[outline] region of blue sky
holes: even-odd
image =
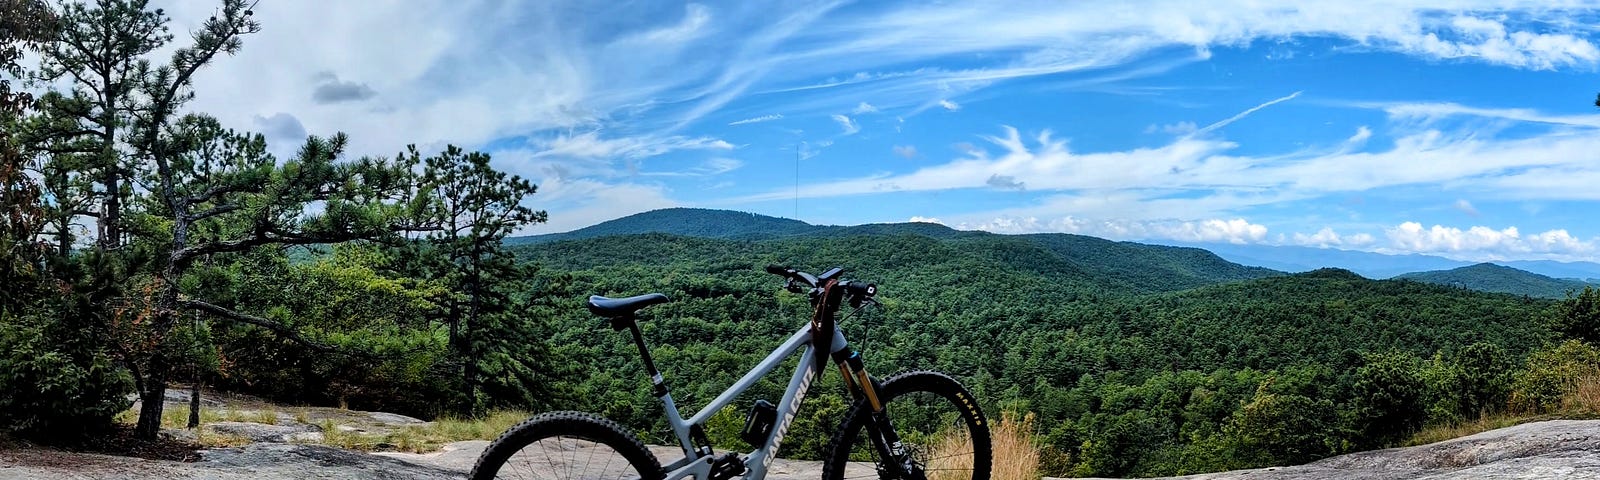
[[[549,211],[551,223],[526,229],[529,234],[568,230],[669,205],[735,209],[834,225],[917,220],[1004,233],[1069,232],[1119,239],[1310,245],[1395,253],[1427,253],[1468,260],[1519,259],[1600,260],[1600,111],[1593,103],[1600,86],[1600,6],[1591,2],[1339,1],[1284,8],[1268,2],[1222,0],[1203,2],[507,2],[265,2],[255,10],[265,29],[200,77],[195,106],[238,128],[262,131],[286,152],[305,134],[349,133],[360,154],[389,155],[412,143],[433,151],[448,142],[493,153],[497,164],[540,185],[529,204]],[[169,7],[180,33],[210,14],[206,2],[176,2]]]

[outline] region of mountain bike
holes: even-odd
[[[861,353],[851,349],[836,320],[843,304],[854,308],[850,315],[877,303],[875,284],[839,278],[843,270],[835,267],[818,276],[774,264],[765,271],[783,277],[786,291],[807,294],[813,309],[811,319],[745,375],[687,420],[674,403],[666,378],[656,367],[638,324],[638,310],[669,301],[659,292],[624,298],[588,297],[587,310],[605,319],[613,330],[629,330],[683,457],[664,466],[641,440],[617,423],[590,413],[566,411],[539,414],[506,431],[481,454],[470,476],[476,480],[499,478],[586,478],[668,480],[764,479],[813,381],[822,375],[829,357],[834,361],[850,392],[851,406],[827,445],[823,467],[823,479],[868,478],[920,480],[988,480],[992,459],[988,422],[971,393],[951,377],[934,371],[909,371],[880,380],[867,373]],[[800,360],[779,402],[755,401],[738,436],[755,449],[746,453],[728,451],[718,454],[704,430],[706,422],[794,354]]]

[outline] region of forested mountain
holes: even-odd
[[[1492,263],[1481,263],[1476,265],[1441,271],[1417,272],[1400,275],[1396,278],[1488,292],[1505,293],[1555,299],[1565,298],[1570,294],[1593,284],[1575,280],[1554,278]]]
[[[1056,474],[1141,475],[1206,471],[1313,458],[1387,443],[1426,421],[1446,421],[1475,414],[1467,409],[1505,399],[1503,391],[1455,388],[1459,362],[1481,357],[1502,366],[1481,373],[1504,386],[1514,364],[1552,337],[1536,318],[1551,302],[1411,282],[1370,280],[1340,269],[1280,276],[1235,265],[1233,276],[1221,276],[1205,251],[1144,246],[1066,235],[1027,236],[809,235],[761,240],[732,240],[645,233],[518,246],[519,257],[540,267],[545,304],[536,314],[551,321],[552,343],[574,369],[587,405],[645,431],[661,431],[652,411],[637,408],[649,399],[631,344],[581,308],[586,294],[629,295],[662,291],[674,301],[647,311],[646,335],[686,409],[714,396],[806,319],[804,299],[779,291],[777,279],[760,271],[766,263],[785,263],[808,269],[846,265],[849,277],[877,282],[886,308],[853,317],[843,325],[875,373],[931,367],[963,377],[989,406],[1037,412],[1051,457],[1047,470]],[[1292,453],[1257,453],[1241,422],[1289,422],[1296,428]],[[1279,401],[1304,402],[1293,418],[1240,416],[1245,405]],[[804,456],[821,443],[797,427],[792,455]],[[836,400],[821,394],[801,417],[825,416]],[[1372,405],[1369,399],[1393,394],[1407,400],[1402,405]],[[771,380],[750,398],[772,398],[782,387]],[[1442,381],[1439,391],[1420,380]]]
[[[666,237],[643,239],[608,239],[603,237],[630,234],[661,233],[693,238],[757,241],[790,238],[803,242],[856,237],[907,236],[918,237],[923,244],[912,247],[948,250],[947,255],[978,255],[1004,265],[1087,286],[1094,286],[1121,293],[1140,293],[1175,290],[1222,282],[1263,277],[1281,274],[1269,269],[1234,264],[1201,249],[1118,242],[1088,236],[1064,234],[1000,235],[977,231],[960,231],[935,223],[870,224],[853,226],[816,226],[793,220],[722,210],[674,208],[636,214],[566,233],[514,238],[507,242],[515,244],[547,244],[564,240],[597,239],[597,245],[609,245],[613,242],[652,242]],[[556,247],[580,258],[595,254],[589,246],[569,246]],[[716,244],[696,243],[697,248],[742,249],[742,244]],[[670,242],[694,242],[686,238],[666,240]]]
[[[575,240],[614,235],[645,233],[664,233],[705,238],[768,238],[807,233],[819,228],[801,221],[733,211],[690,208],[666,208],[635,214],[568,232],[509,238],[507,244],[540,243],[564,240]]]

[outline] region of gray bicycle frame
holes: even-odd
[[[731,404],[735,399],[776,368],[787,358],[800,350],[800,360],[784,394],[776,408],[778,415],[774,426],[763,444],[745,456],[746,480],[763,480],[793,419],[811,383],[819,374],[810,325],[799,330],[745,375],[689,419],[685,420],[677,408],[669,392],[660,396],[669,423],[684,452],[684,458],[665,466],[667,480],[677,480],[692,476],[699,479],[707,479],[711,471],[713,456],[696,457],[691,435],[692,425],[703,425],[712,415]],[[835,326],[831,346],[836,351],[847,349],[847,343],[840,330]]]

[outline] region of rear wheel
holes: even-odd
[[[580,412],[554,412],[535,416],[508,430],[488,446],[478,460],[470,476],[474,480],[505,479],[624,479],[659,480],[664,476],[660,463],[640,441],[616,423],[598,416]]]
[[[988,424],[972,395],[955,380],[941,373],[928,371],[915,371],[895,375],[886,380],[878,390],[890,422],[918,472],[914,472],[909,480],[987,480],[990,476],[992,456]],[[899,470],[888,464],[869,438],[870,406],[863,401],[855,404],[830,442],[824,464],[823,479],[830,480],[861,478],[904,478],[892,473]]]

